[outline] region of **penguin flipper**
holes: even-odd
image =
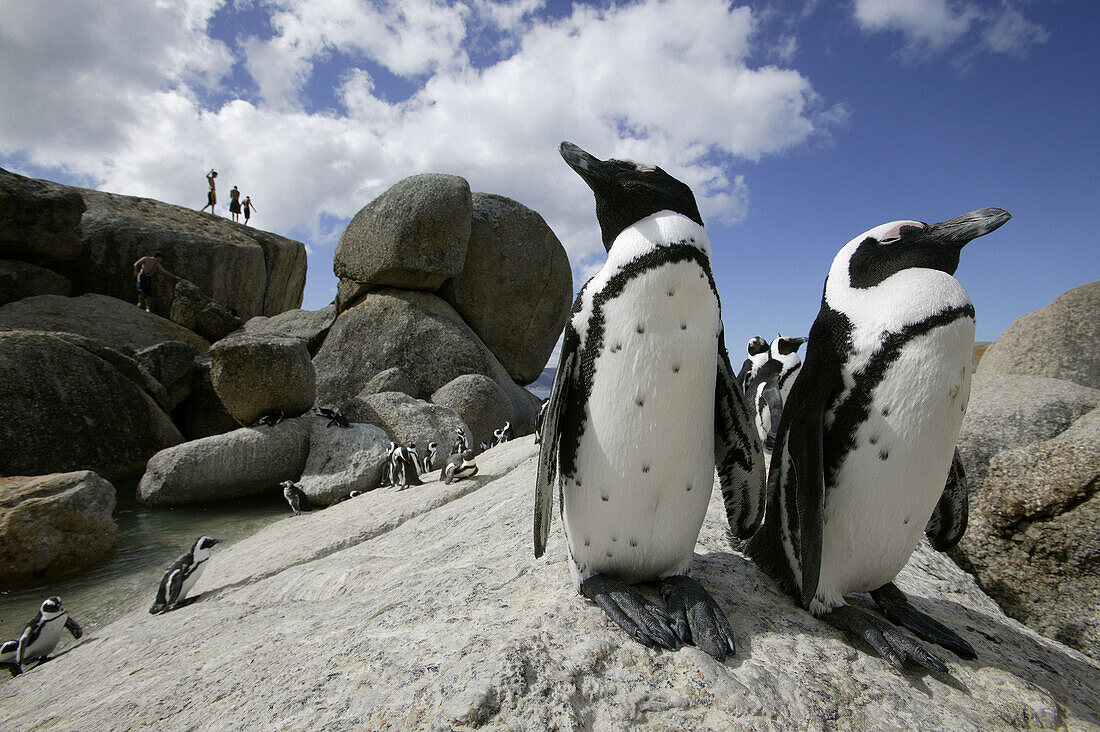
[[[943,552],[952,548],[961,540],[968,523],[968,486],[963,466],[957,448],[956,448],[943,492],[925,529],[926,534],[933,548],[938,551]]]
[[[558,465],[561,435],[561,418],[579,371],[579,338],[571,323],[566,323],[559,365],[545,412],[540,449],[536,485],[534,520],[534,553],[536,558],[541,557],[545,551],[552,519],[552,502],[554,490],[558,485]]]
[[[65,627],[72,635],[76,639],[82,638],[83,632],[83,628],[70,616],[66,616]]]
[[[169,609],[175,606],[181,598],[182,587],[187,567],[182,567],[174,568],[165,584],[166,588],[165,597],[165,609]]]
[[[766,495],[764,458],[760,440],[742,390],[734,376],[722,333],[719,337],[718,342],[714,437],[715,461],[730,530],[736,537],[747,538],[753,534],[763,516]]]

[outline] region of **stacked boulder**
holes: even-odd
[[[977,368],[959,445],[971,492],[970,526],[951,556],[965,569],[973,573],[984,590],[1000,603],[1006,613],[1043,633],[1100,659],[1100,468],[1100,282],[1093,282],[1064,294],[1049,305],[1014,322],[985,352]]]

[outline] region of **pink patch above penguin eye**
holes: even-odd
[[[922,222],[914,221],[901,221],[896,224],[879,238],[879,244],[886,244],[893,243],[901,239],[902,234],[902,230],[908,228],[915,228],[923,230],[926,226]]]

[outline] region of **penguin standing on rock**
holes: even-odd
[[[307,495],[293,481],[287,480],[280,484],[283,489],[283,494],[293,512],[294,517],[302,513],[311,511],[313,507]]]
[[[439,457],[439,444],[433,441],[428,444],[428,453],[423,462],[424,470],[423,472],[429,472],[439,467],[438,463]]]
[[[15,659],[19,644],[18,639],[11,639],[3,642],[0,646],[0,669],[7,669],[13,677],[19,675],[22,671],[15,663]]]
[[[765,362],[757,367],[756,363],[747,376],[745,394],[753,414],[758,434],[768,452],[772,449],[784,402],[801,365],[797,350],[808,339],[785,337],[779,334],[769,347]]]
[[[44,600],[35,616],[27,623],[22,633],[15,643],[14,656],[4,662],[13,677],[22,672],[22,664],[35,659],[40,663],[45,662],[58,644],[63,630],[68,630],[74,638],[79,639],[83,633],[81,626],[70,617],[57,596]],[[4,659],[12,649],[10,641],[3,644]]]
[[[450,456],[441,470],[439,479],[445,484],[449,484],[455,481],[471,477],[477,474],[478,468],[474,461],[474,455],[472,450],[467,450],[460,454]]]
[[[159,586],[155,603],[150,609],[150,614],[158,614],[187,604],[186,596],[201,575],[205,564],[209,558],[211,548],[221,541],[207,536],[200,536],[190,550],[178,558],[166,572]]]
[[[671,648],[692,643],[721,661],[734,650],[733,632],[720,606],[700,584],[687,576],[710,496],[716,464],[726,496],[726,512],[736,535],[749,536],[763,515],[764,467],[761,448],[724,345],[719,299],[712,272],[709,239],[690,188],[658,168],[621,160],[600,160],[570,143],[561,143],[561,155],[592,189],[608,262],[579,293],[565,328],[561,357],[545,418],[536,489],[534,539],[536,558],[545,552],[551,518],[553,490],[558,489],[572,576],[580,593],[597,603],[626,632],[645,646]],[[667,610],[644,598],[631,583],[659,582]]]
[[[415,485],[422,485],[419,475],[419,466],[415,450],[407,446],[395,446],[391,456],[391,475],[393,483],[399,490]]]
[[[737,376],[738,382],[744,392],[748,394],[747,386],[750,379],[754,378],[757,371],[769,360],[769,344],[762,336],[753,336],[746,345],[749,356],[744,362]]]
[[[908,659],[932,671],[947,672],[943,662],[895,626],[900,624],[921,639],[942,646],[967,659],[976,657],[971,646],[952,630],[913,607],[893,582],[925,532],[934,548],[943,551],[955,545],[966,529],[967,494],[955,446],[969,395],[975,326],[973,305],[955,275],[963,245],[998,228],[1011,217],[1004,209],[986,208],[934,225],[909,220],[884,224],[853,239],[835,256],[826,280],[821,309],[811,329],[805,361],[792,388],[779,425],[768,481],[768,504],[763,525],[747,544],[746,552],[804,607],[817,617],[862,637],[899,671]],[[867,591],[885,617],[845,603],[845,594]]]

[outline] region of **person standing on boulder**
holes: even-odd
[[[163,267],[164,254],[157,250],[153,255],[142,257],[134,263],[134,272],[137,279],[138,307],[150,312],[150,300],[153,290],[153,274],[158,271],[178,280],[182,278],[175,275]]]
[[[233,222],[239,222],[239,217],[241,210],[240,193],[237,186],[235,184],[230,191],[230,201],[229,208]]]
[[[250,217],[252,208],[255,208],[251,201],[250,196],[246,196],[241,204],[243,209],[244,217],[244,223],[247,227]]]
[[[215,188],[215,180],[217,176],[217,172],[212,169],[206,176],[208,183],[208,202],[199,212],[204,212],[209,206],[211,214],[215,214],[216,195]]]

